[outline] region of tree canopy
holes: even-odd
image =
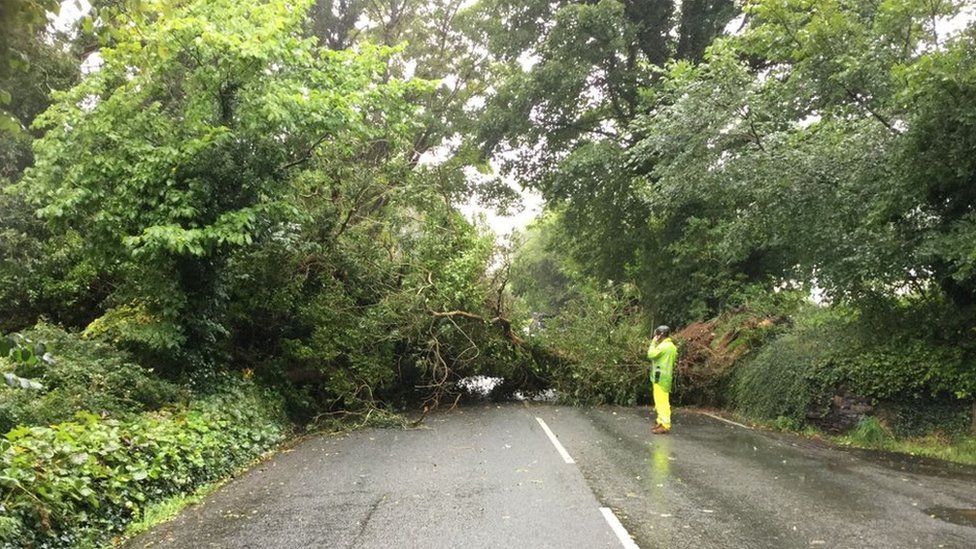
[[[219,2],[98,2],[74,32],[54,36],[41,21],[54,4],[17,1],[3,16],[5,57],[31,60],[3,70],[4,109],[27,130],[5,134],[0,294],[4,330],[19,329],[44,318],[113,342],[172,377],[204,378],[227,363],[299,386],[311,401],[343,403],[373,391],[445,387],[463,374],[511,371],[547,357],[561,360],[573,353],[541,352],[519,332],[534,314],[590,317],[586,311],[612,296],[611,318],[677,325],[707,319],[779,292],[819,295],[820,301],[890,318],[924,308],[948,313],[938,327],[970,344],[976,285],[973,219],[974,26],[962,1],[758,0],[741,7],[729,0],[683,2],[608,0],[577,2],[354,0]],[[506,253],[483,227],[458,213],[468,200],[503,209],[518,203],[518,185],[543,195],[546,215]],[[96,49],[102,65],[82,76],[80,61]]]

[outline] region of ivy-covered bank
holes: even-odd
[[[163,408],[128,420],[106,419],[90,412],[78,412],[73,420],[46,426],[23,426],[10,430],[0,444],[0,486],[3,490],[0,511],[0,547],[96,547],[106,545],[150,504],[178,494],[186,494],[207,483],[222,479],[282,441],[288,429],[281,399],[249,381],[224,379],[215,393],[186,405]]]

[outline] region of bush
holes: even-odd
[[[554,350],[539,369],[562,400],[576,404],[609,404],[632,405],[650,400],[650,364],[645,357],[650,335],[639,310],[634,306],[633,289],[623,285],[604,288],[577,287],[578,295],[567,301],[558,315],[548,320],[539,334],[529,339],[530,344]]]
[[[821,384],[811,378],[810,374],[825,357],[826,349],[818,336],[818,330],[787,333],[764,346],[753,358],[734,368],[730,384],[730,403],[736,410],[750,417],[786,422],[794,426],[805,422],[807,411],[820,396],[818,389]]]
[[[962,399],[973,394],[975,371],[971,366],[974,352],[967,341],[953,331],[935,329],[921,304],[886,308],[887,317],[876,311],[856,312],[838,305],[829,309],[811,308],[801,312],[790,331],[765,345],[754,356],[735,365],[730,384],[731,406],[748,416],[770,420],[782,417],[791,423],[804,422],[811,412],[823,417],[830,411],[832,396],[850,395],[885,409],[886,421],[898,435],[918,435],[938,429],[948,433],[960,433],[966,429],[969,408]]]
[[[854,316],[848,311],[838,308],[827,309],[809,305],[795,316],[789,330],[766,343],[755,352],[736,363],[729,376],[729,405],[744,415],[758,419],[773,420],[798,428],[806,423],[808,413],[824,407],[839,388],[846,386],[850,380],[846,373],[838,367],[838,357],[852,356],[852,344],[849,336]]]
[[[892,435],[888,432],[877,418],[871,417],[866,417],[860,421],[849,436],[849,440],[857,446],[877,449],[881,449],[885,448],[887,444],[893,440]]]
[[[904,438],[919,437],[933,433],[939,433],[953,439],[959,439],[970,433],[971,425],[971,402],[942,398],[920,397],[918,398],[906,398],[884,403],[879,412],[896,436]]]
[[[132,415],[173,403],[184,396],[178,386],[155,377],[151,372],[132,362],[130,356],[110,345],[82,338],[51,326],[42,324],[22,334],[34,342],[44,342],[52,360],[18,363],[13,371],[16,375],[39,382],[43,387],[42,392],[2,389],[4,397],[0,401],[0,432],[5,432],[18,425],[45,425],[63,422],[72,418],[76,412],[85,411],[100,415],[125,419]]]
[[[891,340],[875,344],[866,344],[855,339],[841,340],[843,347],[818,369],[817,375],[827,384],[848,386],[854,393],[880,400],[914,398],[923,395],[952,394],[958,392],[962,395],[968,395],[970,390],[963,390],[972,384],[963,379],[964,373],[965,356],[960,349],[907,336],[893,336]]]
[[[148,504],[176,494],[189,492],[199,485],[223,478],[277,443],[283,437],[286,427],[280,398],[242,380],[225,380],[221,391],[185,407],[147,413],[131,421],[108,419],[80,411],[74,420],[47,427],[19,427],[7,433],[6,440],[0,441],[0,485],[4,492],[0,515],[0,547],[52,547],[92,546],[106,543]]]

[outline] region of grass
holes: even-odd
[[[148,531],[161,524],[173,519],[184,509],[199,502],[225,484],[226,480],[203,485],[192,493],[173,496],[164,500],[151,504],[144,509],[140,518],[130,523],[121,537],[112,545],[116,547],[121,546],[123,542]]]
[[[721,413],[764,429],[792,433],[802,437],[818,439],[842,446],[866,449],[881,450],[969,465],[976,465],[976,433],[967,435],[953,436],[937,431],[923,436],[900,439],[894,436],[877,418],[868,417],[863,420],[849,433],[842,435],[829,435],[815,428],[787,418],[780,418],[770,421],[758,421],[754,418],[743,417],[725,410]]]
[[[923,436],[899,439],[892,434],[876,417],[866,417],[850,433],[838,436],[823,436],[828,441],[850,447],[879,450],[937,459],[949,462],[971,465],[976,465],[976,435],[950,436],[942,432],[936,431]]]
[[[871,417],[867,417],[862,419],[850,433],[838,437],[842,443],[857,447],[888,450],[890,446],[896,445],[897,441],[893,435],[887,430],[877,418]]]

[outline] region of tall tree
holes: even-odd
[[[34,119],[50,105],[52,92],[66,89],[75,84],[80,76],[79,61],[72,36],[52,30],[47,17],[59,8],[59,2],[5,0],[0,5],[0,332],[7,332],[32,325],[42,313],[52,320],[72,324],[80,320],[74,312],[96,301],[98,293],[91,288],[86,266],[71,249],[72,238],[52,238],[23,197],[7,192],[7,185],[20,179],[25,169],[33,163],[32,141],[42,133],[31,127]]]
[[[776,284],[815,283],[837,299],[888,299],[907,294],[945,296],[961,309],[972,307],[975,286],[964,249],[971,241],[973,165],[963,150],[971,150],[973,141],[965,98],[972,96],[973,26],[950,40],[938,35],[936,21],[957,14],[962,2],[918,2],[906,0],[878,5],[871,2],[820,2],[812,12],[806,2],[756,2],[750,9],[751,22],[745,34],[713,46],[706,65],[675,64],[656,93],[662,106],[639,119],[636,129],[643,136],[632,152],[635,161],[654,163],[646,188],[647,202],[669,220],[669,212],[703,204],[723,205],[709,215],[699,215],[711,238],[703,239],[687,230],[673,246],[696,257],[728,264],[759,261]]]
[[[349,136],[370,134],[398,124],[413,110],[401,99],[408,87],[396,80],[381,82],[382,52],[369,48],[358,54],[320,51],[300,35],[308,4],[217,2],[191,2],[178,6],[152,1],[130,15],[130,24],[113,28],[114,46],[102,50],[104,65],[72,90],[59,94],[57,103],[38,119],[47,132],[36,144],[37,163],[19,187],[56,231],[73,231],[83,237],[87,255],[113,283],[109,312],[88,329],[108,333],[167,360],[170,366],[187,369],[212,363],[217,343],[225,339],[226,263],[233,251],[272,234],[293,215],[288,192],[289,182],[319,150],[341,148]]]
[[[479,3],[483,19],[479,38],[501,62],[495,67],[497,84],[481,114],[477,140],[484,153],[499,158],[505,170],[525,185],[541,192],[551,208],[559,208],[569,236],[563,251],[573,254],[590,274],[599,278],[637,281],[649,297],[673,275],[665,265],[666,231],[648,222],[651,212],[633,178],[649,169],[649,165],[634,165],[626,153],[639,137],[632,124],[639,114],[655,107],[642,94],[660,78],[661,68],[674,56],[699,60],[707,45],[734,15],[734,4],[727,1],[685,3],[679,12],[672,1],[637,2],[606,0],[595,2],[510,2],[502,0]],[[686,317],[690,304],[679,307],[656,299],[647,308],[652,313],[669,309],[675,318]]]
[[[0,80],[5,80],[13,74],[29,69],[32,56],[30,50],[36,46],[36,33],[43,32],[47,24],[47,16],[49,12],[57,13],[61,4],[56,0],[1,0],[0,5]],[[9,111],[7,107],[12,101],[13,88],[8,81],[0,85],[0,131],[7,133],[17,133],[23,129],[22,123],[15,114]]]
[[[368,2],[320,0],[312,10],[311,32],[326,46],[338,49],[369,43],[398,48],[398,53],[388,59],[388,76],[393,77],[414,77],[436,82],[436,86],[409,99],[421,107],[418,116],[422,123],[416,128],[410,162],[457,205],[475,196],[504,208],[515,200],[515,194],[497,178],[487,176],[488,170],[462,136],[472,131],[472,111],[482,100],[490,84],[488,77],[491,58],[471,40],[469,31],[481,21],[465,0],[438,0],[433,2],[414,0],[385,0]]]

